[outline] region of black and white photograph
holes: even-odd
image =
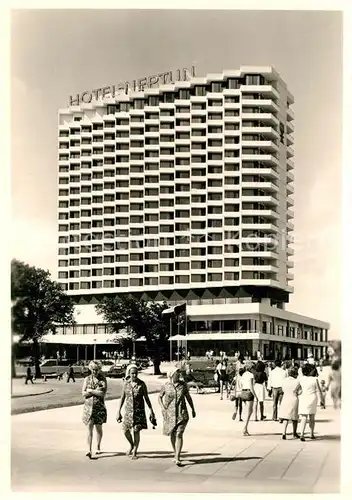
[[[214,2],[207,8],[185,7],[133,8],[133,2],[117,8],[12,8],[10,16],[10,98],[11,209],[10,234],[11,302],[11,489],[23,493],[134,493],[337,494],[341,492],[341,378],[342,312],[343,59],[344,11],[338,10],[222,8]]]

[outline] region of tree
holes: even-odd
[[[120,330],[125,329],[129,332],[131,338],[137,339],[145,336],[148,353],[152,356],[154,367],[154,375],[160,374],[161,353],[167,349],[169,334],[169,323],[161,313],[168,308],[167,302],[157,303],[152,301],[148,302],[136,298],[130,295],[121,295],[117,296],[104,297],[96,306],[97,313],[102,315],[104,319],[109,325],[111,330],[117,334]]]
[[[61,288],[59,284],[51,280],[49,271],[31,266],[17,260],[12,260],[11,269],[12,331],[20,336],[20,341],[32,341],[33,355],[35,362],[35,374],[37,378],[41,377],[39,362],[39,342],[42,336],[50,332],[55,332],[56,325],[74,323],[74,316],[73,318],[74,306],[73,301]]]

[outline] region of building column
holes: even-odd
[[[256,356],[256,354],[259,349],[260,351],[260,341],[258,340],[252,340],[252,354],[255,358]]]

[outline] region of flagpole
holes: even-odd
[[[185,341],[186,357],[186,361],[188,358],[188,352],[187,335],[187,312],[185,315]]]
[[[169,339],[170,347],[170,362],[172,362],[172,342],[171,338],[172,336],[172,318],[170,315],[170,341]]]

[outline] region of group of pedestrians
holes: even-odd
[[[242,421],[243,405],[246,404],[247,409],[243,431],[243,436],[249,436],[248,425],[254,409],[254,420],[258,422],[258,405],[260,412],[260,420],[265,420],[264,410],[265,392],[272,398],[272,420],[284,423],[282,435],[282,439],[286,440],[288,424],[292,422],[293,437],[305,441],[305,434],[307,422],[310,429],[310,438],[315,440],[315,417],[319,401],[321,408],[325,408],[325,397],[330,388],[335,409],[341,406],[341,377],[340,362],[333,363],[327,377],[327,386],[324,378],[319,381],[319,370],[315,365],[309,363],[298,365],[293,362],[283,363],[275,361],[268,375],[266,371],[266,366],[262,361],[258,361],[255,365],[248,363],[238,369],[231,383],[229,391],[234,388],[234,395],[230,398],[234,401],[235,407],[232,417],[234,421],[239,414],[239,420]],[[298,433],[298,424],[301,420],[300,432]]]
[[[122,430],[129,445],[126,455],[134,460],[138,459],[138,450],[140,442],[140,432],[148,427],[145,404],[149,407],[149,420],[154,429],[157,424],[155,414],[150,400],[145,382],[138,377],[138,367],[132,363],[127,369],[121,396],[118,405],[116,419],[118,423],[122,423]],[[194,405],[186,382],[181,379],[181,368],[175,367],[168,373],[168,380],[161,389],[158,400],[161,407],[163,419],[163,434],[169,436],[174,455],[173,459],[176,465],[181,466],[180,458],[183,446],[183,435],[189,420],[189,416],[186,401],[190,407],[193,419],[196,415]],[[99,362],[91,362],[89,365],[90,375],[84,379],[82,393],[84,399],[83,422],[88,428],[87,440],[88,450],[86,455],[89,459],[93,459],[92,448],[93,429],[96,428],[97,440],[97,454],[101,454],[101,443],[103,435],[103,425],[107,420],[107,412],[104,400],[107,389],[107,383]],[[124,406],[124,413],[122,417],[121,411]]]
[[[266,392],[272,397],[272,419],[283,424],[282,439],[286,440],[288,424],[292,423],[293,438],[305,441],[306,426],[309,425],[311,439],[315,439],[315,418],[319,396],[321,405],[325,406],[325,394],[330,388],[335,408],[339,407],[341,399],[341,387],[340,364],[333,365],[327,377],[327,384],[324,389],[318,379],[319,374],[316,366],[308,363],[300,367],[293,363],[286,365],[276,362],[268,374],[266,364],[260,360],[255,363],[237,363],[236,372],[230,384],[226,385],[224,376],[222,385],[221,398],[225,389],[228,397],[234,389],[231,399],[235,406],[232,419],[244,422],[243,435],[249,436],[248,426],[253,412],[255,421],[267,419],[264,413],[264,404]],[[138,377],[138,367],[132,363],[127,369],[121,396],[118,404],[116,418],[117,422],[122,424],[122,430],[129,445],[126,455],[134,460],[138,458],[141,431],[148,428],[148,421],[146,413],[146,405],[149,410],[149,420],[154,429],[158,425],[145,382]],[[193,419],[196,415],[193,401],[180,367],[174,367],[168,374],[168,380],[161,389],[158,400],[163,418],[163,434],[170,438],[174,462],[180,466],[184,432],[189,421],[188,403]],[[97,442],[96,454],[100,454],[103,434],[103,425],[107,420],[107,410],[104,402],[107,389],[106,377],[102,372],[100,363],[92,361],[89,365],[90,374],[84,379],[82,393],[84,398],[83,421],[87,428],[87,440],[88,450],[86,455],[89,459],[93,459],[92,446],[94,429],[96,430]],[[219,368],[220,374],[224,366],[224,359]],[[302,422],[298,433],[299,417]],[[244,407],[247,414],[242,418]]]

